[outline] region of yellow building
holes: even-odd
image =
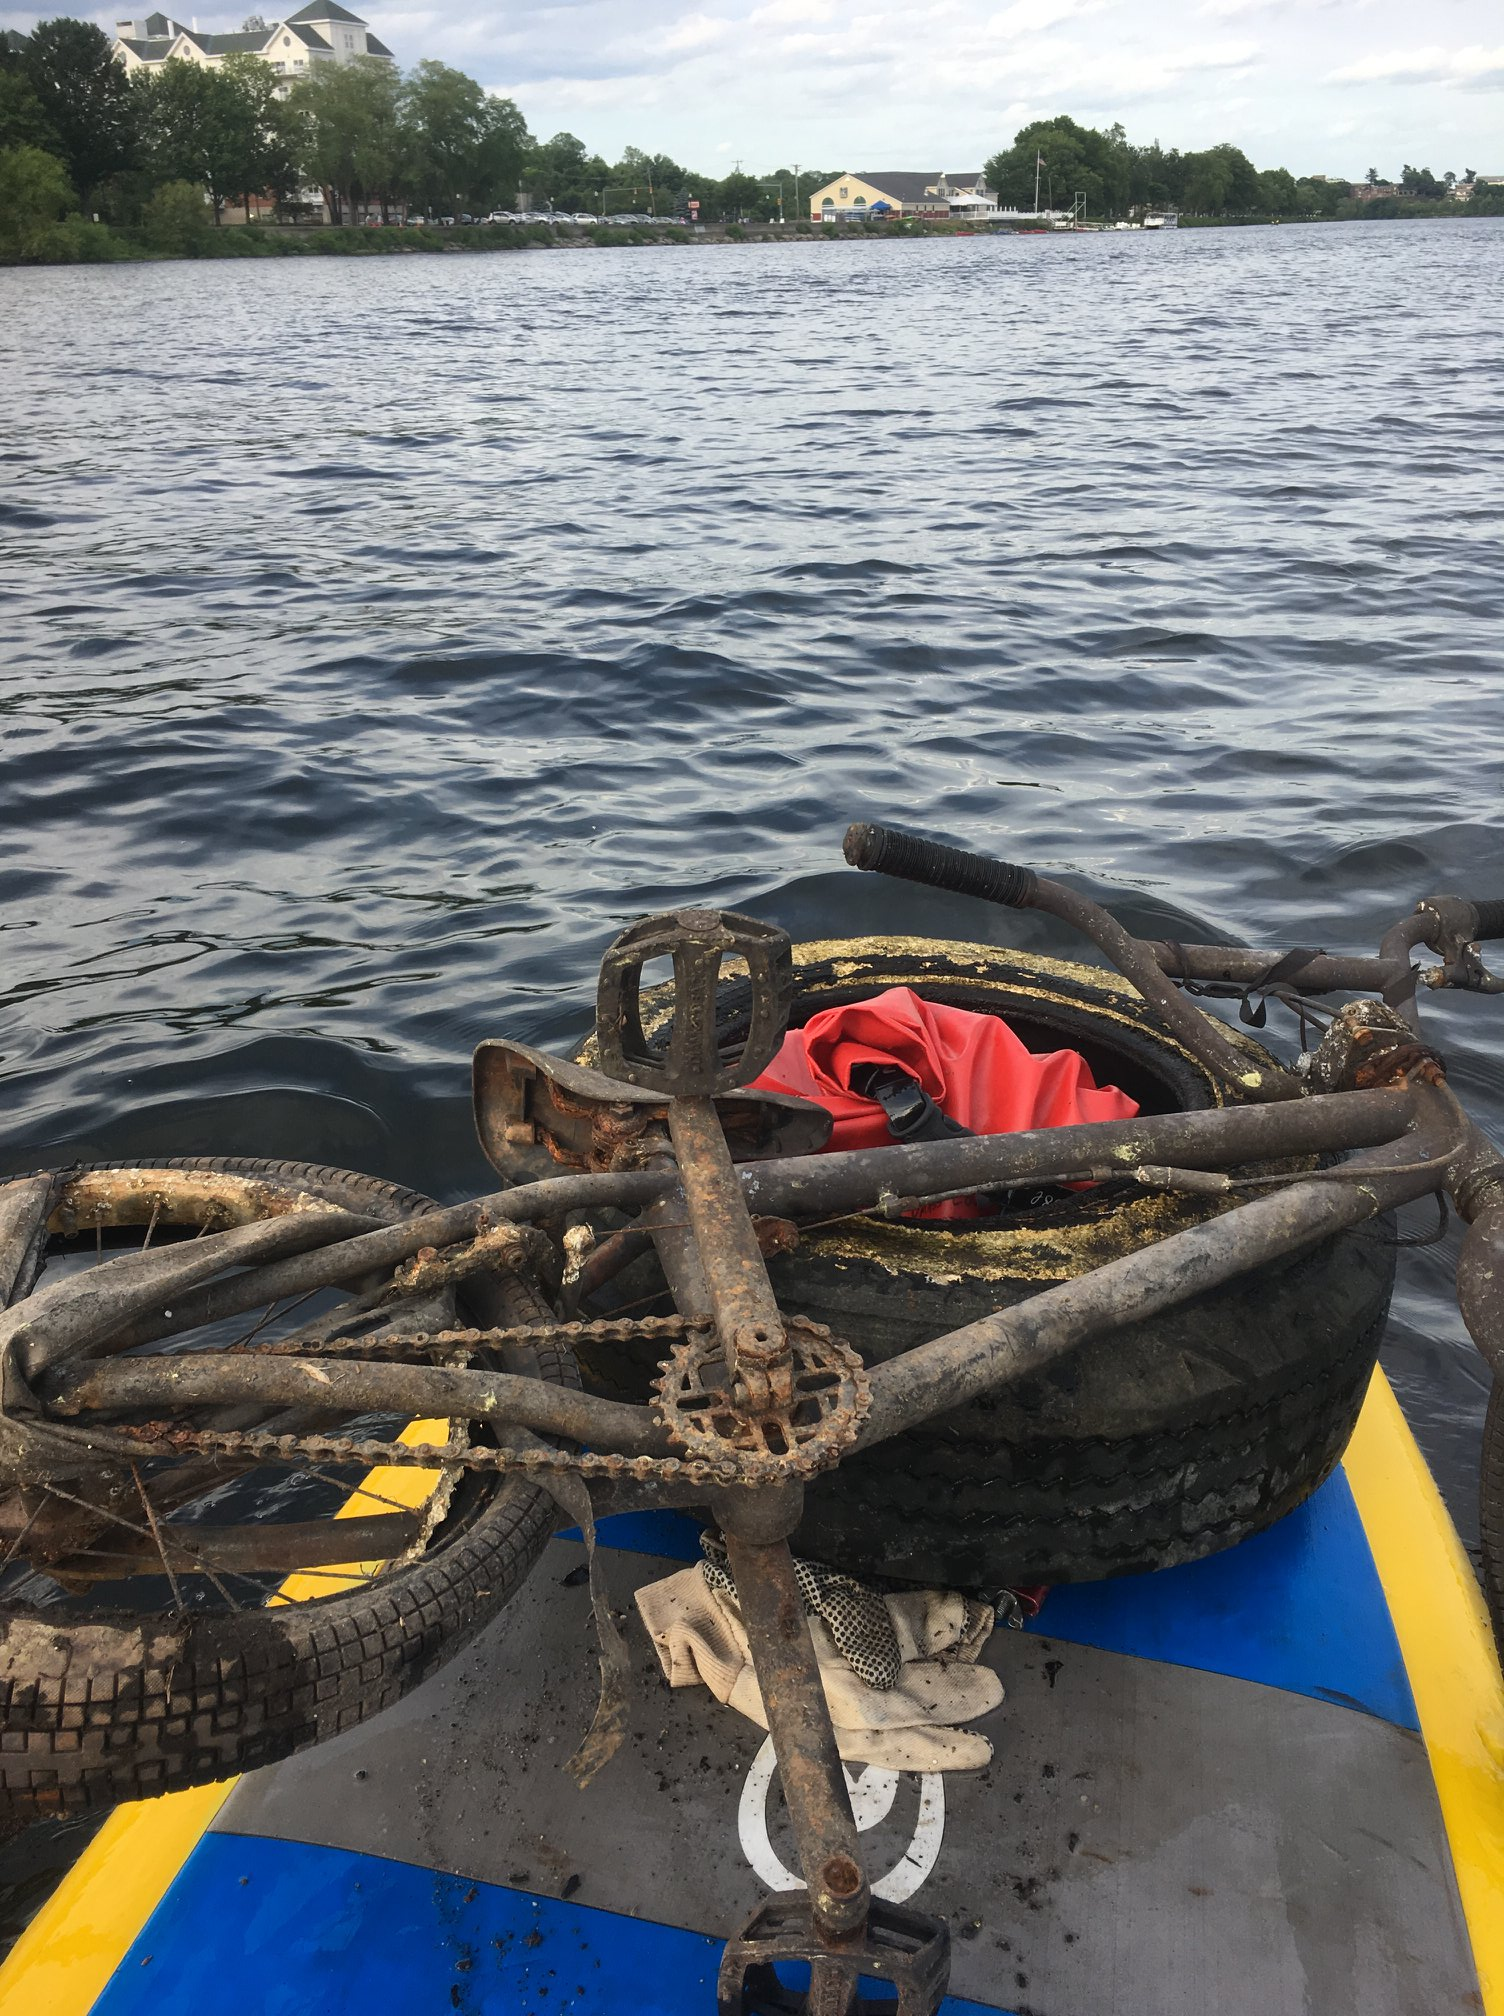
[[[945,218],[958,216],[981,217],[998,214],[996,201],[981,171],[899,172],[848,172],[811,193],[810,216],[813,221],[849,220],[872,214]]]

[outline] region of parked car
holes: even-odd
[[[406,227],[417,228],[426,228],[430,220],[421,215],[411,214],[405,218],[404,223]]]
[[[599,217],[591,213],[575,213],[570,221],[580,225],[596,225],[601,221]]]
[[[440,228],[451,228],[455,226],[456,218],[451,215],[440,215],[435,221]]]
[[[506,210],[498,210],[491,212],[485,221],[491,224],[506,224],[525,220],[516,214]]]

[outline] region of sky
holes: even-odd
[[[1396,180],[1405,162],[1443,172],[1504,173],[1504,0],[1116,0],[1010,0],[1000,6],[956,0],[873,0],[871,12],[832,0],[517,0],[504,12],[471,0],[434,10],[348,0],[404,65],[438,57],[515,99],[536,136],[569,130],[611,160],[628,144],[666,153],[706,173],[763,172],[797,163],[831,169],[977,169],[1030,120],[1062,111],[1091,126],[1121,121],[1131,140],[1190,149],[1232,140],[1260,167]],[[201,13],[200,28],[238,28],[243,14]],[[0,22],[25,29],[37,17],[3,12]],[[111,29],[116,13],[92,16]]]

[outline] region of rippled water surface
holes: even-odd
[[[1081,881],[1135,929],[1369,950],[1384,923],[1434,887],[1504,894],[1500,625],[1504,221],[1117,236],[791,245],[0,272],[3,485],[0,1000],[4,1168],[90,1153],[260,1153],[360,1165],[453,1197],[487,1182],[468,1122],[468,1052],[495,1032],[559,1045],[582,1031],[603,943],[640,911],[695,898],[752,909],[808,937],[883,926],[1074,949],[1048,925],[845,872],[838,842],[849,817],[887,817]],[[1451,1244],[1405,1255],[1389,1358],[1465,1527],[1482,1381],[1450,1304]],[[1504,1137],[1503,1003],[1464,997],[1430,1020],[1476,1113]]]

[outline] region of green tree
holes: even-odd
[[[1167,153],[1156,140],[1147,146],[1129,150],[1129,204],[1150,208],[1160,208],[1178,203],[1183,193],[1184,173],[1182,159],[1175,149]]]
[[[478,211],[502,197],[514,197],[527,153],[528,133],[523,117],[511,100],[492,97],[474,80],[441,62],[421,62],[405,81],[403,102],[411,149],[410,172],[414,188],[428,207],[447,210],[454,202]]]
[[[645,189],[648,176],[653,176],[657,211],[664,209],[662,178],[655,173],[655,157],[641,156],[629,165],[627,156],[637,156],[637,150],[628,149],[621,164],[614,170],[597,155],[590,155],[581,140],[567,132],[560,132],[547,141],[529,143],[519,167],[520,181],[535,204],[565,212],[595,209],[605,191],[641,186]]]
[[[74,193],[60,160],[35,146],[21,145],[0,150],[0,259],[13,260],[33,257],[43,250],[47,237],[74,202]]]
[[[1334,217],[1342,205],[1350,200],[1350,191],[1347,183],[1323,176],[1300,178],[1296,185],[1297,208],[1304,213],[1324,218]]]
[[[1446,186],[1427,168],[1419,168],[1404,164],[1399,188],[1406,194],[1421,200],[1436,201],[1446,196]]]
[[[235,191],[245,198],[248,220],[250,195],[270,194],[280,201],[297,186],[296,129],[285,100],[278,96],[278,79],[270,64],[251,53],[235,53],[225,59],[218,73],[232,86],[235,97],[224,104],[224,172],[232,177]]]
[[[1475,176],[1471,193],[1466,207],[1470,212],[1480,215],[1504,215],[1504,185],[1488,185],[1478,182]]]
[[[626,146],[618,162],[610,170],[608,180],[611,192],[619,192],[626,200],[626,208],[651,215],[659,214],[660,199],[670,193],[670,184],[675,190],[684,177],[675,164],[670,164],[672,172],[666,180],[659,165],[666,157],[655,157],[634,146]],[[537,148],[529,164],[530,173],[534,162],[541,162],[543,148]],[[574,136],[560,135],[557,140],[572,140]],[[583,155],[582,143],[574,143]]]
[[[1078,194],[1084,197],[1086,213],[1099,218],[1119,214],[1130,202],[1131,162],[1122,127],[1116,126],[1105,133],[1082,127],[1064,114],[1021,128],[1012,147],[986,163],[986,175],[1002,206],[1028,211],[1034,207],[1037,163],[1040,207],[1067,210]]]
[[[195,182],[176,180],[161,184],[144,209],[143,222],[148,242],[157,249],[182,255],[189,253],[204,242],[209,234],[204,188]]]
[[[1256,176],[1257,189],[1256,208],[1270,215],[1287,216],[1301,208],[1295,178],[1284,168],[1261,171]]]
[[[156,181],[187,181],[209,191],[216,225],[227,199],[270,191],[282,195],[295,181],[293,134],[287,110],[276,100],[276,78],[269,65],[250,55],[235,55],[213,68],[173,58],[152,72],[138,73],[132,84],[140,105],[141,128],[148,161]]]
[[[391,203],[402,195],[409,179],[413,148],[412,137],[406,123],[402,81],[392,66],[374,57],[343,64],[321,64],[296,85],[288,103],[295,128],[294,150],[306,176],[323,188],[332,219],[338,223],[363,200],[377,199],[385,219]]]
[[[295,84],[288,100],[295,156],[305,178],[321,187],[332,223],[342,225],[347,206],[353,210],[360,184],[360,163],[367,139],[366,125],[371,109],[364,64],[319,64]]]
[[[225,199],[233,192],[236,179],[227,162],[237,108],[232,104],[232,88],[220,72],[196,63],[173,58],[154,70],[136,73],[131,85],[138,98],[144,147],[155,181],[186,181],[209,193],[216,225]]]
[[[58,156],[61,152],[60,143],[49,123],[29,79],[18,63],[2,63],[0,67],[0,149],[31,145]]]
[[[1224,143],[1214,147],[1185,155],[1186,175],[1183,202],[1192,213],[1201,215],[1252,214],[1260,209],[1259,177],[1250,160],[1237,147]]]
[[[764,214],[765,198],[761,183],[756,178],[741,172],[733,172],[718,183],[710,182],[703,185],[701,217],[707,221],[715,220],[736,221]]]
[[[93,23],[59,17],[39,24],[29,37],[22,60],[24,72],[57,145],[66,173],[85,204],[108,178],[132,166],[138,143],[137,99],[122,67],[113,57],[111,40]]]
[[[1379,182],[1379,175],[1376,168],[1370,167],[1366,172],[1365,180],[1368,186],[1372,188],[1377,186]]]

